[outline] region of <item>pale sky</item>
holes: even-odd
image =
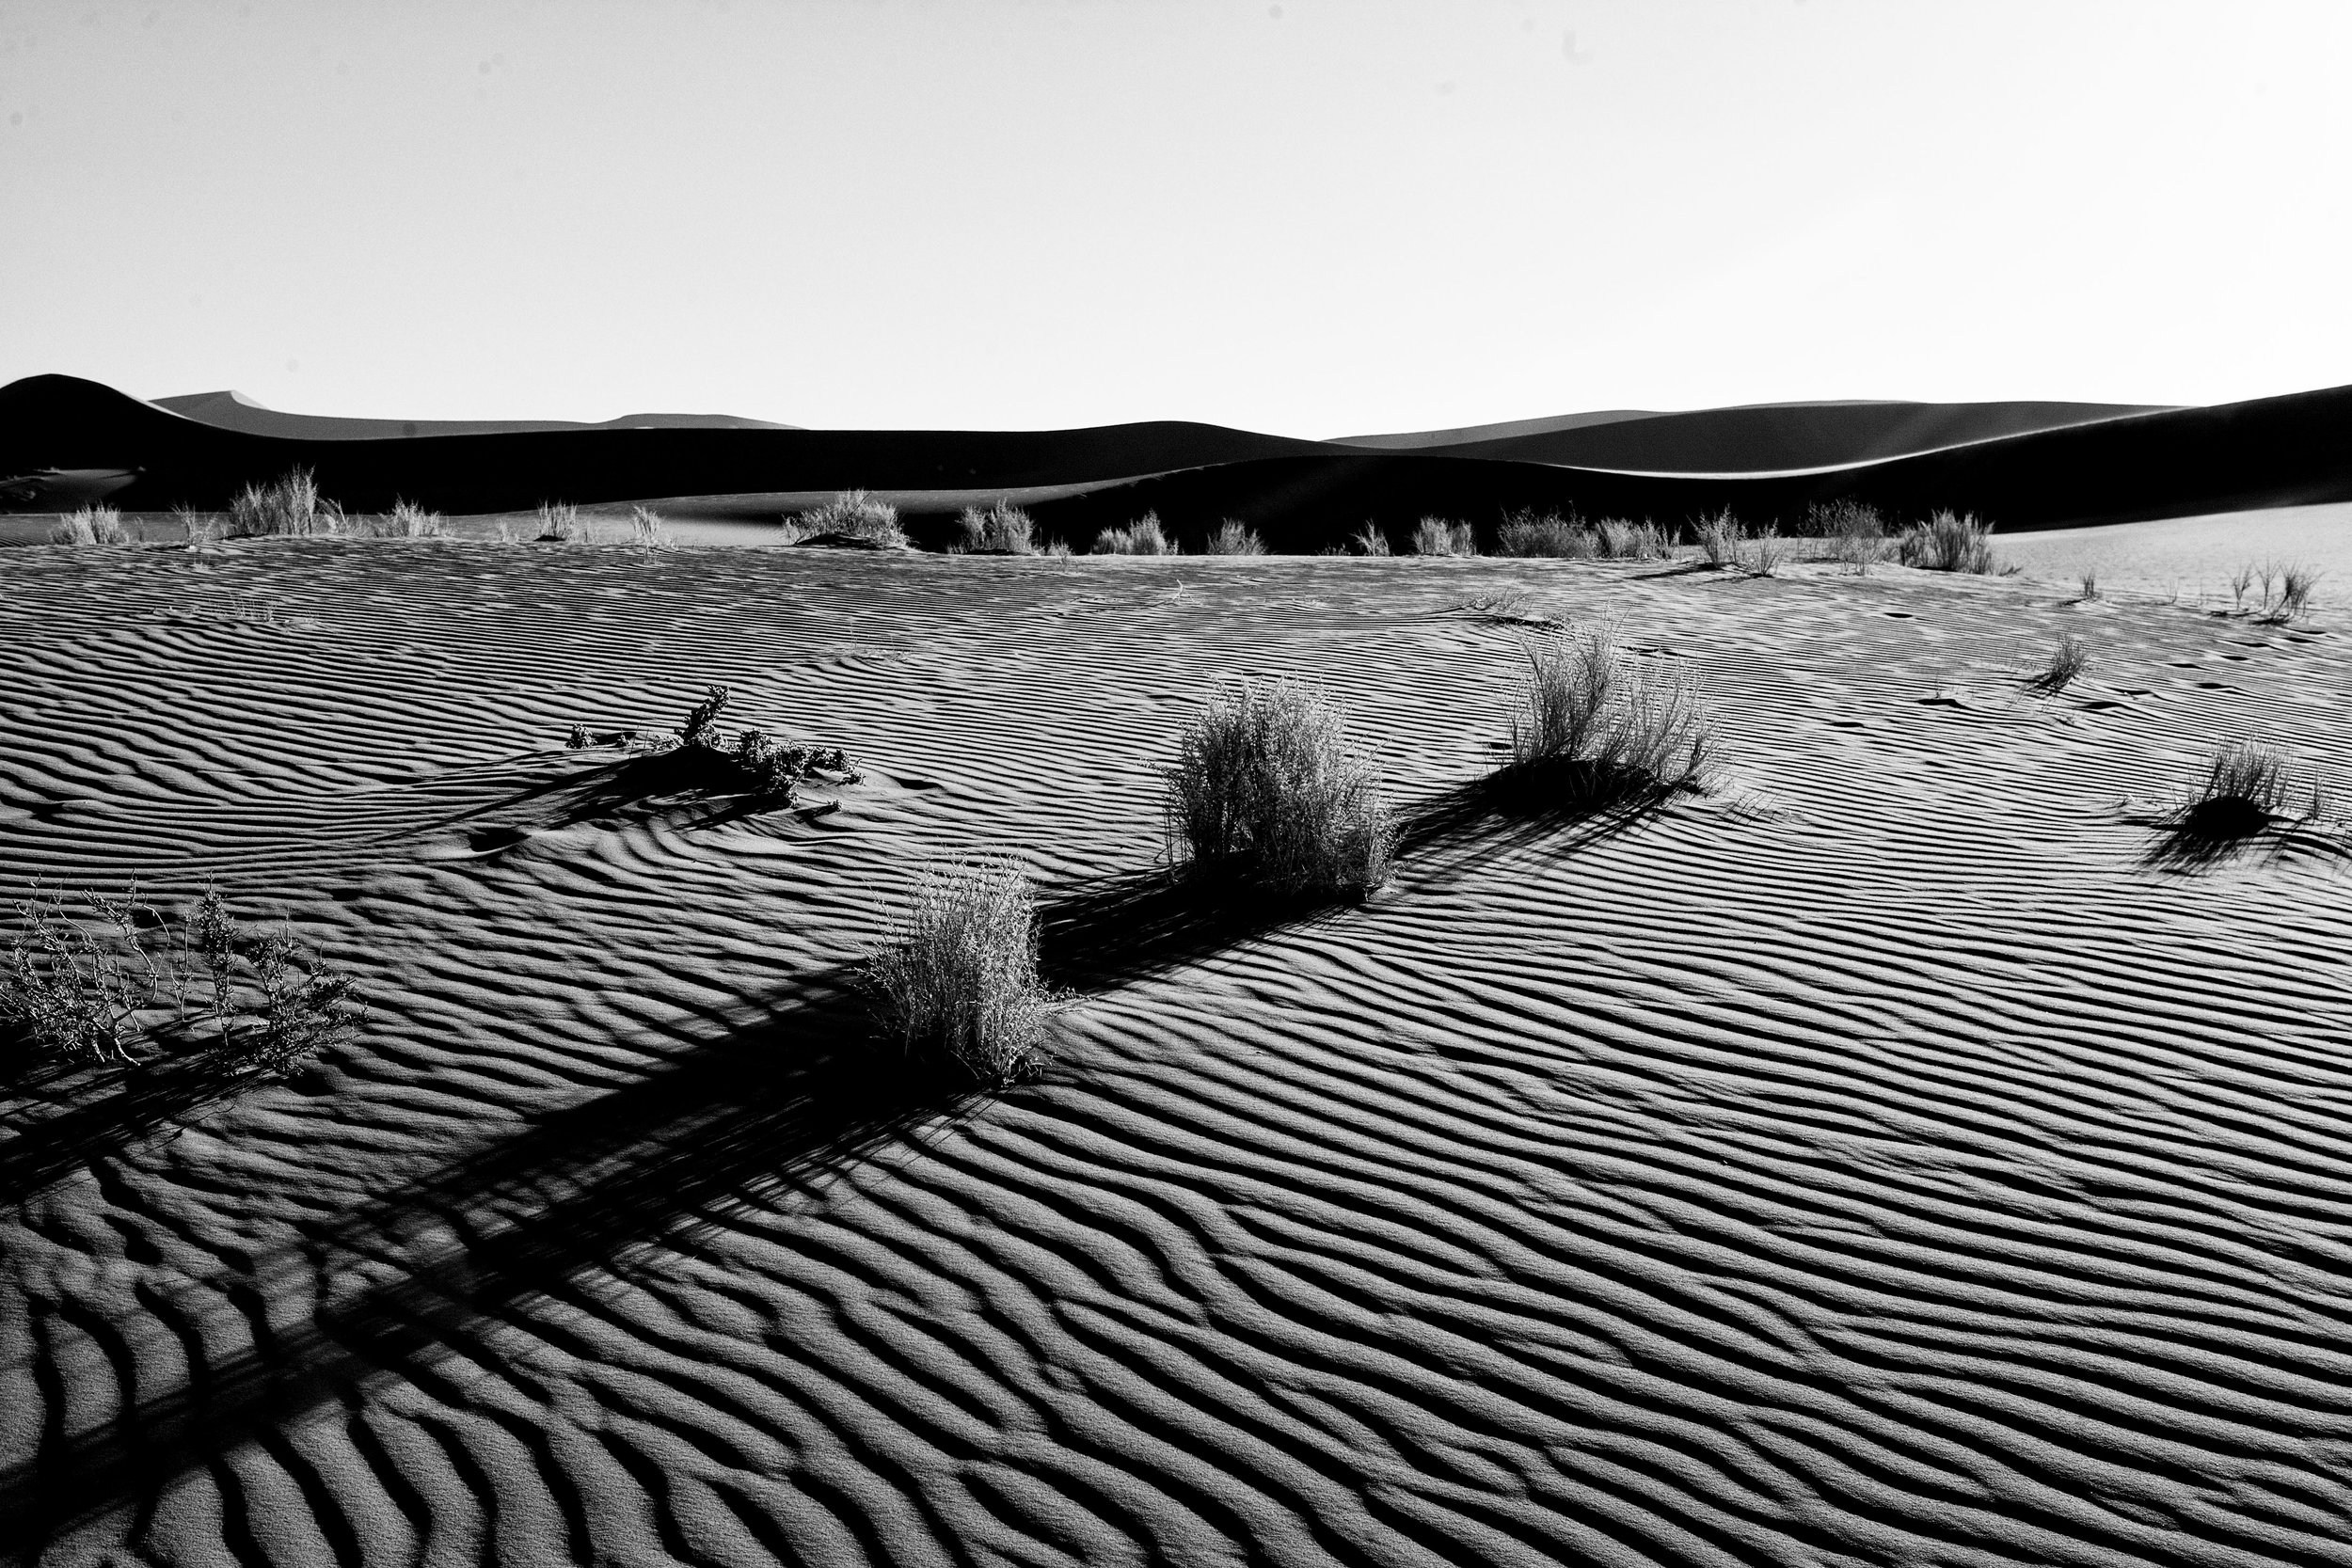
[[[148,397],[231,387],[289,411],[396,418],[608,418],[635,410],[727,412],[819,427],[1034,428],[1181,417],[1304,436],[1448,426],[1579,411],[1847,397],[2213,403],[2352,381],[2352,4],[2046,0],[592,0],[479,5],[423,0],[0,0],[0,378],[63,371]]]

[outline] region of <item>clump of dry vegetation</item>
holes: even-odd
[[[408,501],[396,499],[390,512],[377,516],[355,515],[344,517],[343,523],[353,536],[366,538],[445,539],[453,536],[443,515]]]
[[[572,750],[616,748],[638,753],[696,752],[732,768],[742,775],[752,794],[770,803],[787,806],[797,803],[800,783],[817,781],[837,784],[861,783],[863,776],[843,748],[787,743],[755,727],[739,730],[731,744],[718,721],[732,699],[730,687],[711,684],[676,731],[666,732],[634,729],[598,730],[575,722],[566,742]]]
[[[1438,516],[1425,516],[1418,523],[1412,541],[1413,553],[1425,556],[1475,557],[1478,553],[1474,528],[1467,522],[1455,523]]]
[[[1203,554],[1222,556],[1262,556],[1267,553],[1263,538],[1255,530],[1237,520],[1227,519],[1208,536],[1203,547]]]
[[[81,546],[120,545],[133,542],[133,537],[117,510],[101,505],[88,505],[64,516],[47,531],[51,543]]]
[[[977,859],[934,864],[923,869],[887,942],[868,956],[860,978],[883,1031],[908,1054],[948,1063],[984,1083],[999,1084],[1020,1078],[1036,1063],[1057,997],[1045,987],[1039,973],[1039,923],[1033,888],[1026,874],[1008,860]]]
[[[544,501],[537,510],[537,531],[533,536],[534,542],[581,545],[596,543],[593,525],[581,516],[578,508],[572,504],[554,501]]]
[[[1180,546],[1167,535],[1155,512],[1148,512],[1143,517],[1123,528],[1108,527],[1099,531],[1092,547],[1092,553],[1102,555],[1169,556],[1182,553]]]
[[[2255,742],[2234,741],[2217,746],[2207,761],[2203,776],[2176,816],[2176,830],[2188,836],[2207,840],[2225,840],[2248,836],[2288,816],[2289,805],[2297,792],[2288,757],[2278,748]],[[2307,808],[2301,815],[2308,819],[2321,816],[2325,802],[2315,778],[2307,784]]]
[[[2078,578],[2078,603],[2090,603],[2101,599],[2098,572],[2094,567],[2082,572]]]
[[[1704,790],[1716,758],[1713,721],[1698,700],[1691,676],[1626,658],[1609,630],[1589,628],[1529,643],[1528,665],[1510,731],[1510,783],[1531,798],[1587,808]]]
[[[1938,510],[1927,521],[1908,526],[1897,540],[1898,557],[1901,564],[1946,572],[1991,575],[2002,570],[1990,544],[1993,524],[1979,520],[1972,514],[1956,514],[1948,510]]]
[[[83,894],[76,910],[62,897],[38,892],[15,905],[19,923],[0,975],[0,1018],[41,1050],[78,1063],[135,1067],[143,1060],[133,1048],[148,1040],[204,1051],[211,1062],[241,1075],[278,1072],[355,1031],[363,1017],[352,980],[333,971],[297,940],[288,923],[256,928],[238,923],[216,889],[208,888],[170,916],[127,895]]]
[[[2067,633],[2051,653],[2041,671],[2034,675],[2030,683],[2037,689],[2053,694],[2061,691],[2078,678],[2088,664],[2088,651],[2082,638]]]
[[[961,548],[967,553],[1028,555],[1037,550],[1035,521],[1024,511],[1002,499],[989,509],[966,508],[959,518],[963,535]]]
[[[1826,541],[1831,560],[1858,575],[1867,575],[1870,566],[1883,559],[1888,548],[1882,515],[1875,507],[1850,498],[1823,503],[1814,503],[1807,508],[1806,533]]]
[[[1505,557],[1529,558],[1588,559],[1596,552],[1597,542],[1591,531],[1556,514],[1538,515],[1530,509],[1508,515],[1497,529],[1497,553]]]
[[[265,485],[249,485],[231,500],[225,531],[231,537],[338,535],[348,531],[340,505],[321,496],[311,469],[298,467],[278,481]]]
[[[2249,587],[2259,584],[2260,594],[2255,612],[2257,619],[2282,626],[2307,613],[2313,592],[2321,575],[2299,564],[2268,562],[2243,567],[2231,578],[2234,609],[2244,610]]]
[[[1385,558],[1391,556],[1391,550],[1386,534],[1368,519],[1347,541],[1347,552],[1358,556]]]
[[[1165,816],[1171,858],[1196,873],[1235,877],[1283,892],[1359,896],[1383,884],[1388,875],[1394,836],[1375,767],[1349,744],[1340,708],[1317,687],[1293,680],[1230,683],[1213,694],[1181,736],[1177,759],[1165,774]]]
[[[643,506],[633,506],[630,516],[631,543],[644,549],[661,549],[671,547],[675,541],[665,519],[656,513]]]
[[[1704,560],[1711,566],[1723,569],[1739,566],[1741,550],[1748,538],[1746,526],[1727,507],[1717,514],[1697,519],[1692,530]]]
[[[786,544],[789,545],[834,537],[874,547],[898,548],[908,544],[895,506],[865,490],[857,489],[839,493],[827,501],[783,522]]]

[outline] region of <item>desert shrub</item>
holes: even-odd
[[[1595,525],[1599,555],[1609,559],[1627,560],[1657,560],[1672,556],[1672,543],[1664,530],[1648,521],[1638,523],[1620,518],[1604,518]]]
[[[333,535],[343,531],[343,518],[340,507],[321,497],[310,469],[298,467],[268,485],[249,485],[231,500],[226,531],[230,537]]]
[[[130,544],[132,535],[122,523],[119,513],[111,507],[92,505],[83,507],[64,516],[49,530],[48,538],[54,543],[82,546]]]
[[[396,499],[389,515],[391,536],[408,538],[445,538],[451,536],[451,531],[444,517],[439,514],[405,500]]]
[[[1143,517],[1123,528],[1113,527],[1101,530],[1094,543],[1092,554],[1163,556],[1181,554],[1180,548],[1166,533],[1155,512],[1148,512]]]
[[[2088,653],[2083,639],[2069,633],[2062,638],[2031,683],[2040,689],[2053,693],[2062,690],[2081,674],[2088,662]]]
[[[1437,516],[1424,516],[1417,525],[1412,542],[1413,553],[1425,556],[1454,556],[1471,557],[1478,554],[1474,530],[1470,523],[1454,523]]]
[[[1694,683],[1687,676],[1626,659],[1607,630],[1589,629],[1530,644],[1529,666],[1510,731],[1510,768],[1533,791],[1582,805],[1704,788],[1715,753],[1712,720],[1697,701]]]
[[[558,543],[577,545],[594,543],[592,525],[581,516],[577,506],[563,502],[544,501],[538,509],[534,542]]]
[[[1717,567],[1738,566],[1741,547],[1747,541],[1747,528],[1726,508],[1716,515],[1700,518],[1693,525],[1693,533],[1704,558],[1709,565]]]
[[[1055,999],[1039,977],[1039,922],[1030,880],[1019,867],[1002,860],[968,860],[924,868],[887,943],[868,956],[861,979],[882,1028],[907,1053],[943,1058],[985,1082],[999,1083],[1017,1077],[1038,1053]]]
[[[183,501],[173,508],[174,518],[183,531],[186,541],[192,546],[200,548],[214,542],[219,535],[221,521],[212,515],[199,512]]]
[[[1787,559],[1788,542],[1779,535],[1776,525],[1767,524],[1753,532],[1739,546],[1736,554],[1736,564],[1751,576],[1772,577]]]
[[[843,535],[879,546],[898,547],[907,544],[895,506],[863,489],[841,492],[829,500],[784,522],[787,545],[827,534]]]
[[[1297,681],[1240,682],[1218,689],[1185,728],[1175,763],[1166,771],[1165,813],[1171,854],[1197,872],[1242,877],[1279,890],[1330,895],[1365,893],[1386,881],[1393,834],[1374,767],[1348,745],[1342,712],[1319,689]]]
[[[1898,542],[1898,554],[1901,564],[1941,571],[1991,575],[1999,569],[1989,540],[1993,525],[1979,521],[1971,514],[1955,514],[1948,510],[1938,510],[1926,523],[1915,523],[1904,530]]]
[[[2288,759],[2280,750],[2265,744],[2238,741],[2218,745],[2207,761],[2202,778],[2192,790],[2178,817],[2178,828],[2192,836],[2213,839],[2239,837],[2259,832],[2272,821],[2285,816],[2295,788]],[[2319,786],[2314,781],[2310,787],[2310,816],[2317,816],[2321,805]]]
[[[1588,559],[1597,553],[1597,542],[1593,532],[1556,514],[1538,515],[1530,508],[1506,515],[1497,530],[1497,553],[1508,557],[1544,557],[1568,559]]]
[[[960,519],[963,534],[963,547],[969,551],[1027,555],[1035,552],[1035,527],[1033,519],[1025,512],[1001,499],[993,506],[984,511],[978,508],[965,508]]]
[[[2093,568],[2086,570],[2078,576],[2078,602],[2088,603],[2098,600],[2101,596],[2097,570]]]
[[[691,709],[685,722],[676,733],[680,747],[723,750],[716,721],[730,700],[730,689],[723,685],[712,685],[707,688],[705,699]]]
[[[1875,507],[1850,498],[1810,504],[1806,513],[1806,533],[1826,541],[1832,561],[1866,575],[1870,565],[1882,559],[1886,548],[1883,517]]]
[[[2254,580],[2255,567],[2246,564],[2236,571],[2230,579],[2233,599],[2233,610],[2243,610],[2247,594]]]
[[[69,915],[61,900],[39,895],[17,906],[24,928],[13,942],[0,987],[0,1017],[22,1027],[36,1042],[75,1060],[132,1065],[134,1041],[168,1023],[200,1045],[209,1022],[213,1059],[239,1073],[282,1072],[304,1056],[350,1034],[362,1017],[352,981],[327,968],[294,936],[289,925],[254,931],[232,919],[219,892],[208,888],[170,920],[129,895],[84,895],[82,917]],[[159,950],[148,947],[142,929],[151,926],[163,941]]]
[[[1203,548],[1204,554],[1230,556],[1261,556],[1266,553],[1263,538],[1255,530],[1237,520],[1228,519],[1209,535]]]
[[[669,548],[675,542],[665,519],[656,513],[643,506],[633,506],[630,517],[631,542],[642,548],[652,549]]]
[[[2265,619],[2280,624],[2289,623],[2306,613],[2320,574],[2298,564],[2273,564],[2265,568],[2263,574],[2263,614]]]
[[[1392,553],[1387,537],[1374,523],[1368,520],[1346,541],[1349,553],[1364,557],[1388,557]]]
[[[1059,538],[1052,538],[1042,547],[1041,553],[1051,559],[1066,561],[1073,554],[1071,546]]]
[[[137,1036],[136,1020],[154,977],[154,965],[140,942],[135,901],[86,894],[80,919],[70,913],[62,898],[38,892],[15,906],[24,928],[13,940],[0,982],[0,1020],[21,1031],[38,1047],[79,1062],[129,1063],[135,1060],[128,1047]]]

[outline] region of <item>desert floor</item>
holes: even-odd
[[[249,915],[279,910],[365,989],[363,1032],[286,1080],[215,1100],[161,1068],[130,1078],[16,1071],[0,1125],[0,1559],[92,1562],[2113,1564],[2352,1563],[2352,929],[2343,822],[2321,819],[2195,854],[2161,824],[2217,741],[2267,738],[2352,785],[2352,650],[2340,611],[2292,627],[2130,596],[2080,604],[2049,580],[1500,561],[947,559],[777,551],[269,541],[217,547],[0,552],[0,890],[128,883],[168,902],[213,879]],[[1395,880],[1362,908],[1207,908],[1160,881],[1156,770],[1212,684],[1238,673],[1313,677],[1341,694],[1408,829]],[[959,1096],[873,1058],[843,981],[930,857],[1013,854],[1041,880],[1048,970],[1072,991],[1041,1081]],[[1729,757],[1718,791],[1634,820],[1504,820],[1480,810],[1533,614],[1617,621],[1627,645],[1701,681]],[[734,687],[733,719],[849,747],[867,780],[768,813],[661,768],[563,747],[571,724],[674,726],[709,681]],[[2055,697],[2026,680],[2066,633],[2090,647],[2087,676]]]

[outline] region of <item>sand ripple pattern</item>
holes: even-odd
[[[358,1041],[236,1101],[136,1104],[128,1090],[18,1074],[0,1109],[0,1560],[33,1562],[2335,1564],[2352,1562],[2352,999],[2342,853],[2316,833],[2191,866],[2168,861],[2148,818],[2215,738],[2266,734],[2344,778],[2349,669],[2341,635],[1905,574],[1763,580],[1553,562],[1014,561],[302,543],[212,553],[19,550],[0,561],[0,893],[43,882],[224,892],[288,918],[361,978],[374,1011]],[[1313,674],[1339,687],[1420,834],[1395,885],[1373,905],[1310,919],[1228,920],[1154,945],[1128,920],[1158,849],[1152,771],[1209,683],[1235,673]],[[842,979],[924,855],[986,847],[1025,855],[1049,888],[1049,960],[1079,984],[1048,1079],[991,1100],[910,1103],[849,1087],[824,1065],[857,1039]],[[1642,657],[1688,661],[1724,714],[1730,787],[1638,824],[1525,829],[1446,808],[1492,761],[1524,626],[1461,605],[1515,585],[1553,614],[1615,618]],[[766,813],[559,748],[569,723],[666,725],[716,679],[761,723],[850,746],[872,771],[834,810]],[[2064,630],[2093,639],[2092,677],[2047,699],[2020,677]]]

